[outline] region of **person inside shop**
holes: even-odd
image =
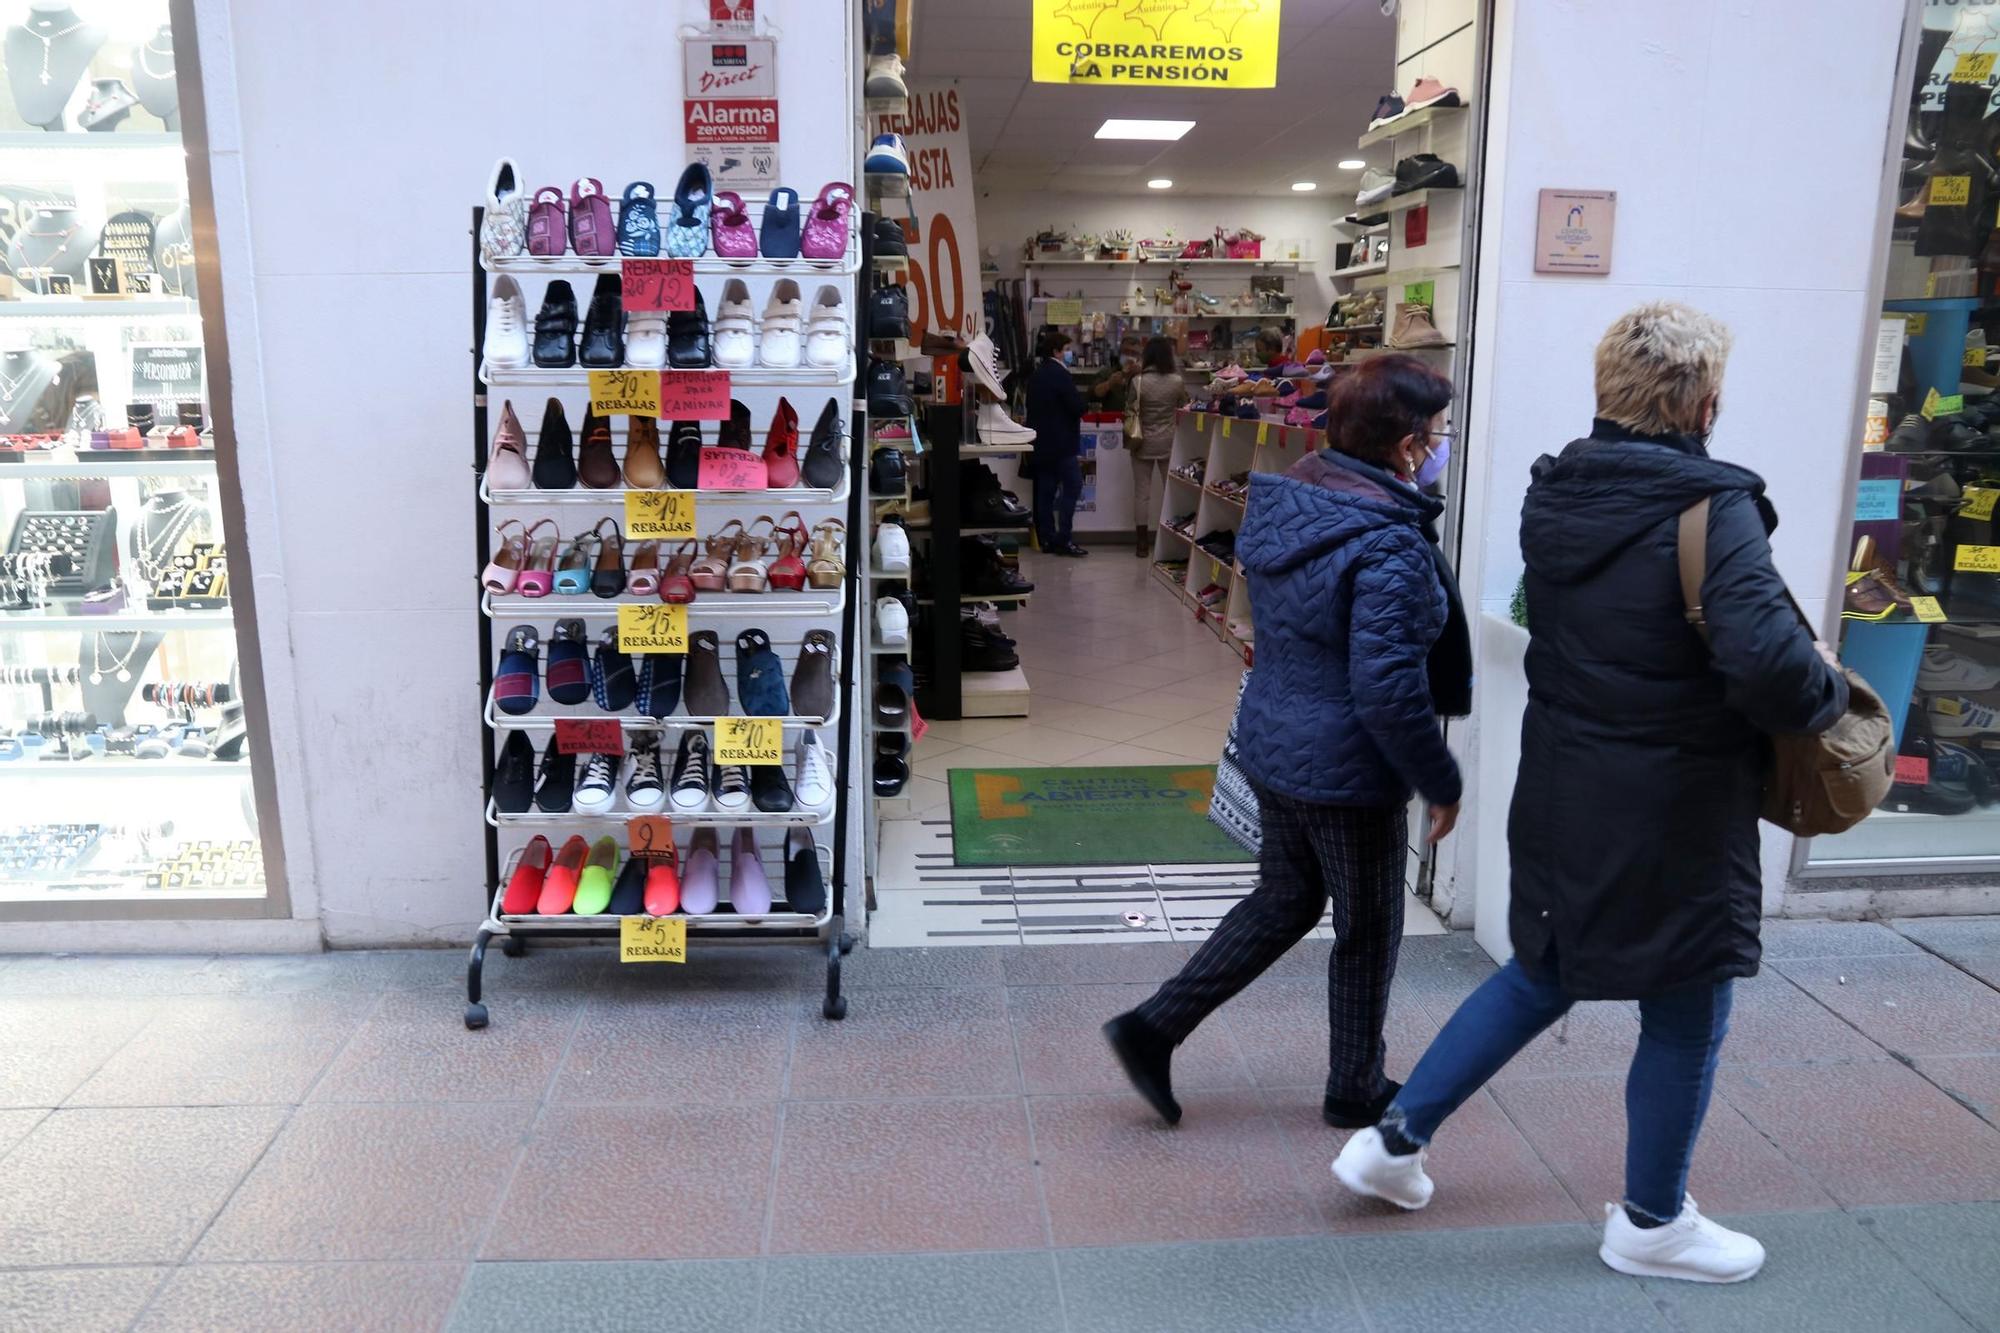
[[[1247,379],[1228,387],[1226,392],[1237,397],[1262,397],[1280,395],[1279,378],[1274,370],[1286,361],[1286,340],[1283,332],[1274,327],[1267,327],[1260,330],[1256,337],[1254,357],[1256,370],[1269,369],[1273,372],[1254,379]]]
[[[1069,336],[1058,329],[1046,327],[1038,337],[1037,362],[1027,386],[1026,423],[1035,433],[1032,455],[1035,524],[1040,550],[1056,556],[1083,557],[1088,553],[1073,540],[1073,517],[1082,489],[1081,450],[1081,419],[1089,407],[1070,370]]]
[[[1623,1206],[1607,1206],[1600,1258],[1619,1272],[1717,1283],[1745,1280],[1765,1261],[1759,1242],[1704,1218],[1683,1192],[1730,1016],[1733,979],[1757,974],[1762,893],[1759,823],[1767,734],[1823,732],[1846,712],[1850,691],[1833,653],[1804,626],[1773,563],[1768,537],[1777,519],[1756,473],[1708,456],[1731,334],[1719,321],[1684,305],[1657,301],[1634,309],[1611,325],[1595,354],[1596,415],[1589,436],[1534,464],[1520,528],[1530,642],[1521,757],[1509,821],[1512,958],[1459,1006],[1376,1125],[1350,1138],[1332,1168],[1348,1188],[1415,1210],[1432,1198],[1424,1149],[1452,1113],[1578,1000],[1638,1001],[1640,1033],[1626,1083],[1627,1141]],[[1709,503],[1701,599],[1709,641],[1690,623],[1679,575],[1680,516],[1703,499]],[[1265,671],[1266,622],[1259,602],[1259,661],[1253,679]]]
[[[1137,556],[1149,558],[1154,544],[1148,520],[1158,516],[1166,469],[1171,452],[1179,409],[1189,403],[1192,396],[1176,363],[1174,343],[1168,338],[1156,335],[1145,343],[1141,370],[1129,393],[1136,412],[1128,411],[1127,447],[1132,464]],[[1131,428],[1136,419],[1136,434]]]
[[[1471,710],[1471,640],[1456,584],[1438,545],[1436,522],[1444,506],[1413,485],[1453,395],[1452,382],[1411,356],[1389,355],[1366,362],[1332,389],[1330,443],[1281,474],[1254,473],[1236,548],[1257,612],[1257,657],[1238,706],[1236,732],[1240,764],[1258,793],[1261,839],[1259,886],[1229,912],[1185,967],[1143,1004],[1105,1024],[1104,1033],[1138,1092],[1171,1124],[1182,1115],[1171,1089],[1170,1055],[1210,1012],[1241,990],[1314,929],[1330,904],[1336,937],[1328,956],[1329,1067],[1322,1114],[1330,1125],[1358,1129],[1374,1123],[1400,1087],[1385,1072],[1384,1026],[1403,928],[1408,805],[1414,789],[1429,804],[1431,843],[1448,836],[1458,816],[1463,781],[1438,720]]]
[[[1093,380],[1088,393],[1092,411],[1125,414],[1130,407],[1130,390],[1141,369],[1142,339],[1136,331],[1128,331],[1121,338],[1118,357]]]

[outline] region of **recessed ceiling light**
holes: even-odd
[[[1306,181],[1292,183],[1290,189],[1295,192],[1310,192],[1316,190],[1317,186],[1316,182]]]
[[[1148,188],[1156,190],[1164,190],[1172,188],[1174,183],[1171,179],[1165,178],[1155,178],[1147,182]]]
[[[1098,139],[1177,141],[1196,125],[1194,121],[1140,119],[1113,119],[1105,120],[1094,135]]]
[[[1358,159],[1346,159],[1337,163],[1338,168],[1344,170],[1359,170],[1365,167],[1365,161]]]

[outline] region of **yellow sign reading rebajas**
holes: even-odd
[[[1034,81],[1066,84],[1238,88],[1276,87],[1280,0],[1034,0],[1032,73]]]

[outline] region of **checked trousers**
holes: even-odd
[[[1183,969],[1135,1012],[1154,1029],[1177,1044],[1185,1040],[1208,1014],[1246,986],[1313,929],[1330,903],[1335,940],[1328,961],[1329,1066],[1327,1096],[1364,1102],[1385,1092],[1383,1031],[1402,933],[1408,844],[1406,808],[1330,806],[1303,802],[1259,788],[1262,843],[1259,886],[1228,913]]]

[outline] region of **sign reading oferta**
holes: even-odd
[[[1239,88],[1276,87],[1280,0],[1034,0],[1033,80],[1067,84]]]

